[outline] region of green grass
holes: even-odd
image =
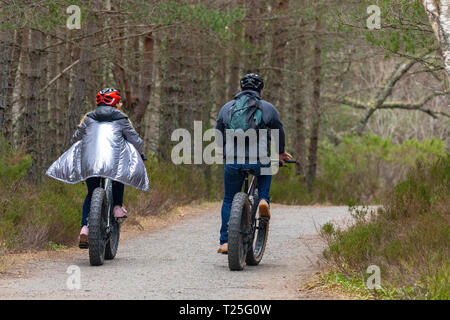
[[[46,249],[54,251],[57,251],[62,250],[67,248],[67,246],[60,244],[55,243],[51,241],[49,241],[46,245]]]
[[[337,272],[331,271],[322,274],[319,281],[327,288],[331,290],[337,286],[341,291],[351,295],[358,299],[369,300],[373,300],[377,299],[382,300],[395,300],[401,298],[407,299],[412,296],[417,297],[414,292],[414,287],[409,287],[400,289],[392,288],[387,289],[382,287],[378,289],[368,289],[366,286],[367,279],[361,275],[349,275]]]

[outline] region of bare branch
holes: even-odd
[[[322,97],[330,101],[349,106],[357,109],[361,109],[365,110],[369,107],[366,103],[362,102],[362,101],[347,97],[340,97],[332,96],[328,94],[323,94]]]
[[[408,71],[416,62],[416,60],[412,60],[407,63],[403,62],[397,65],[395,69],[391,74],[388,79],[383,89],[378,92],[373,103],[374,107],[376,108],[385,102],[385,101],[392,93],[393,89],[395,85]]]
[[[450,116],[446,113],[442,112],[434,111],[430,109],[423,109],[424,105],[436,97],[449,94],[449,92],[436,91],[423,99],[419,103],[401,102],[395,102],[397,101],[390,102],[386,102],[378,106],[370,108],[366,114],[364,118],[356,129],[356,131],[360,136],[365,128],[370,118],[377,110],[382,109],[393,109],[414,110],[423,112],[427,114],[436,119],[438,114],[448,117]]]
[[[80,60],[78,59],[64,69],[56,76],[51,80],[49,82],[46,86],[41,89],[41,92],[45,91],[49,86],[50,86],[57,80],[65,73],[72,68],[77,64],[78,64]]]

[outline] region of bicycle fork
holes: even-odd
[[[105,179],[105,187],[104,185],[107,200],[108,206],[107,204],[108,214],[106,229],[106,233],[109,237],[110,231],[110,218],[112,207],[111,209],[112,203],[112,183],[111,179]]]

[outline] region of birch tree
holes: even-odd
[[[440,50],[444,60],[445,69],[447,73],[448,77],[450,77],[450,0],[423,0],[423,4],[434,33],[436,38],[440,45]]]

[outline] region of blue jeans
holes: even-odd
[[[258,190],[259,200],[263,199],[269,202],[269,193],[272,176],[270,175],[260,175],[260,168],[266,165],[256,164],[226,164],[224,170],[224,181],[225,193],[222,206],[221,214],[222,222],[220,232],[220,244],[227,243],[228,241],[228,225],[232,202],[235,194],[241,191],[244,180],[244,176],[240,171],[241,168],[250,169],[252,174],[258,177]]]

